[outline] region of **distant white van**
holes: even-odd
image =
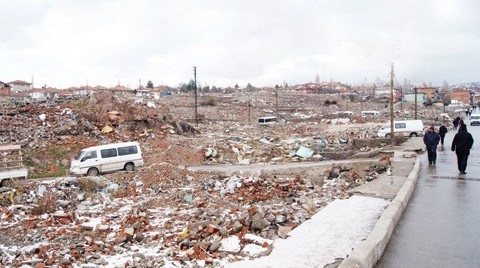
[[[258,118],[258,122],[260,125],[264,125],[275,124],[277,121],[277,117],[273,116],[269,116],[265,117],[262,117]]]
[[[378,116],[379,114],[379,112],[377,111],[362,111],[361,115],[364,116]]]
[[[72,174],[81,175],[95,176],[101,173],[121,170],[132,171],[139,166],[143,166],[144,164],[141,150],[138,142],[126,142],[122,143],[117,143],[85,148],[81,150],[74,158],[71,163],[70,171]]]
[[[332,113],[335,115],[348,116],[352,116],[355,114],[351,111],[340,111]]]
[[[400,121],[394,121],[394,132],[395,136],[406,136],[413,137],[422,136],[424,131],[424,126],[422,120],[404,120]],[[391,123],[389,122],[383,125],[380,129],[377,134],[378,137],[389,138],[391,134]]]
[[[472,126],[476,125],[480,125],[480,114],[472,114],[470,117],[470,125]]]

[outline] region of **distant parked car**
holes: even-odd
[[[472,114],[470,118],[470,125],[472,126],[476,125],[480,125],[480,114]]]

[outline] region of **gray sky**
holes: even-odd
[[[161,84],[176,86],[193,78],[193,66],[197,66],[197,79],[201,85],[232,86],[237,83],[242,87],[249,82],[255,86],[272,86],[286,81],[289,85],[314,81],[316,74],[323,80],[333,80],[356,84],[381,78],[388,81],[391,63],[395,65],[396,82],[403,83],[404,77],[415,83],[430,82],[440,86],[445,79],[450,84],[465,82],[480,81],[480,0],[311,0],[293,1],[231,0],[225,1],[204,0],[188,1],[64,0],[0,0],[0,80],[6,82],[18,79],[30,81],[33,74],[36,87],[44,84],[55,87],[81,86],[86,84],[112,86],[118,83],[135,88],[141,79],[144,86],[149,79],[156,85]]]

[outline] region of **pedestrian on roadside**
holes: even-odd
[[[440,139],[439,133],[435,132],[434,126],[430,126],[429,128],[424,135],[423,140],[427,150],[428,154],[428,158],[429,164],[436,164],[436,160],[437,154],[436,152]]]
[[[460,121],[460,117],[456,117],[453,121],[453,125],[455,131],[456,129],[457,131],[458,123]]]
[[[441,127],[439,129],[440,141],[441,145],[444,145],[444,140],[445,136],[448,131],[445,125],[442,123]]]
[[[457,160],[457,164],[460,174],[466,174],[466,170],[468,158],[469,154],[474,142],[472,135],[468,132],[465,124],[462,124],[458,132],[453,139],[452,144],[451,150],[456,152]]]

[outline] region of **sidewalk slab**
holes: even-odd
[[[363,196],[352,196],[351,198],[342,200],[336,200],[328,205],[314,216],[289,233],[290,237],[284,240],[278,238],[274,244],[274,249],[271,254],[265,257],[257,259],[226,264],[224,267],[232,268],[247,267],[281,268],[314,267],[323,267],[328,264],[335,262],[335,259],[344,258],[369,235],[378,219],[389,203],[389,201],[383,199]]]

